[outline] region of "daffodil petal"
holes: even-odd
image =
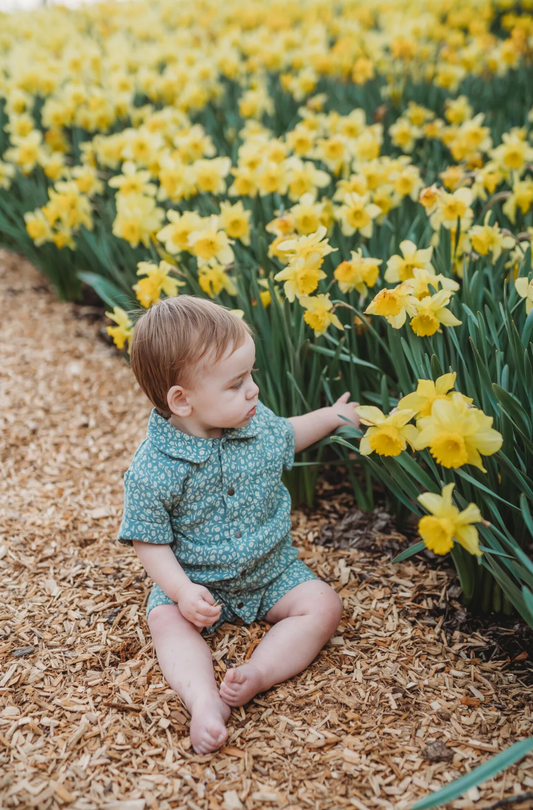
[[[363,424],[377,425],[383,423],[386,418],[381,410],[374,406],[360,406],[355,409]]]
[[[418,496],[418,500],[427,511],[434,515],[438,515],[442,507],[443,501],[442,496],[435,493],[425,492]]]
[[[471,554],[475,556],[481,556],[482,552],[479,548],[479,537],[477,529],[471,525],[465,525],[457,528],[454,535],[455,539]]]

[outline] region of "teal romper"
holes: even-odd
[[[282,471],[291,469],[294,459],[294,431],[289,419],[277,416],[259,401],[256,412],[244,428],[224,429],[221,438],[199,438],[182,432],[173,426],[154,408],[149,419],[146,439],[140,444],[124,477],[124,512],[117,539],[123,545],[132,545],[132,540],[170,545],[178,561],[191,581],[206,586],[222,606],[219,621],[201,631],[210,635],[222,622],[242,618],[246,624],[261,619],[289,591],[304,581],[318,578],[298,557],[291,538],[290,495],[281,481]],[[156,605],[175,604],[155,582],[148,601],[146,617]]]

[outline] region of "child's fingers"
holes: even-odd
[[[190,620],[193,624],[199,627],[203,627],[208,626],[214,623],[218,619],[218,615],[205,616],[197,611],[192,615]]]
[[[349,391],[348,391],[341,395],[341,396],[338,401],[341,402],[347,402],[349,399],[351,395]]]
[[[197,607],[197,614],[204,616],[212,616],[216,614],[216,613],[220,611],[221,607],[220,605],[210,605],[205,602],[200,602]]]

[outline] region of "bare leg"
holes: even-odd
[[[191,715],[191,742],[196,753],[204,754],[217,750],[229,736],[225,725],[231,713],[229,706],[221,700],[215,680],[211,653],[208,646],[196,626],[183,617],[177,605],[158,605],[149,612],[148,620],[158,660],[164,676],[172,689],[178,693],[186,705]]]
[[[221,698],[230,706],[242,706],[258,693],[286,680],[305,669],[333,634],[339,623],[342,615],[342,601],[331,587],[319,580],[309,580],[300,584],[283,596],[266,615],[265,619],[274,624],[252,654],[250,661],[239,667],[228,670],[220,689]]]

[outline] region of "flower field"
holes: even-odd
[[[254,327],[257,338],[257,380],[263,401],[279,415],[297,414],[332,402],[347,389],[361,403],[359,428],[349,424],[300,458],[289,481],[295,501],[312,501],[320,460],[345,464],[359,505],[371,510],[377,481],[399,518],[416,513],[421,539],[402,558],[426,548],[453,557],[467,604],[484,611],[518,612],[533,627],[533,437],[533,287],[531,261],[533,234],[533,2],[516,5],[506,0],[438,0],[431,4],[404,0],[267,2],[263,0],[195,3],[156,1],[0,16],[0,237],[2,245],[23,252],[53,283],[60,298],[80,300],[83,284],[91,285],[107,306],[109,334],[125,356],[138,313],[163,298],[184,292],[210,297],[237,311]]]

